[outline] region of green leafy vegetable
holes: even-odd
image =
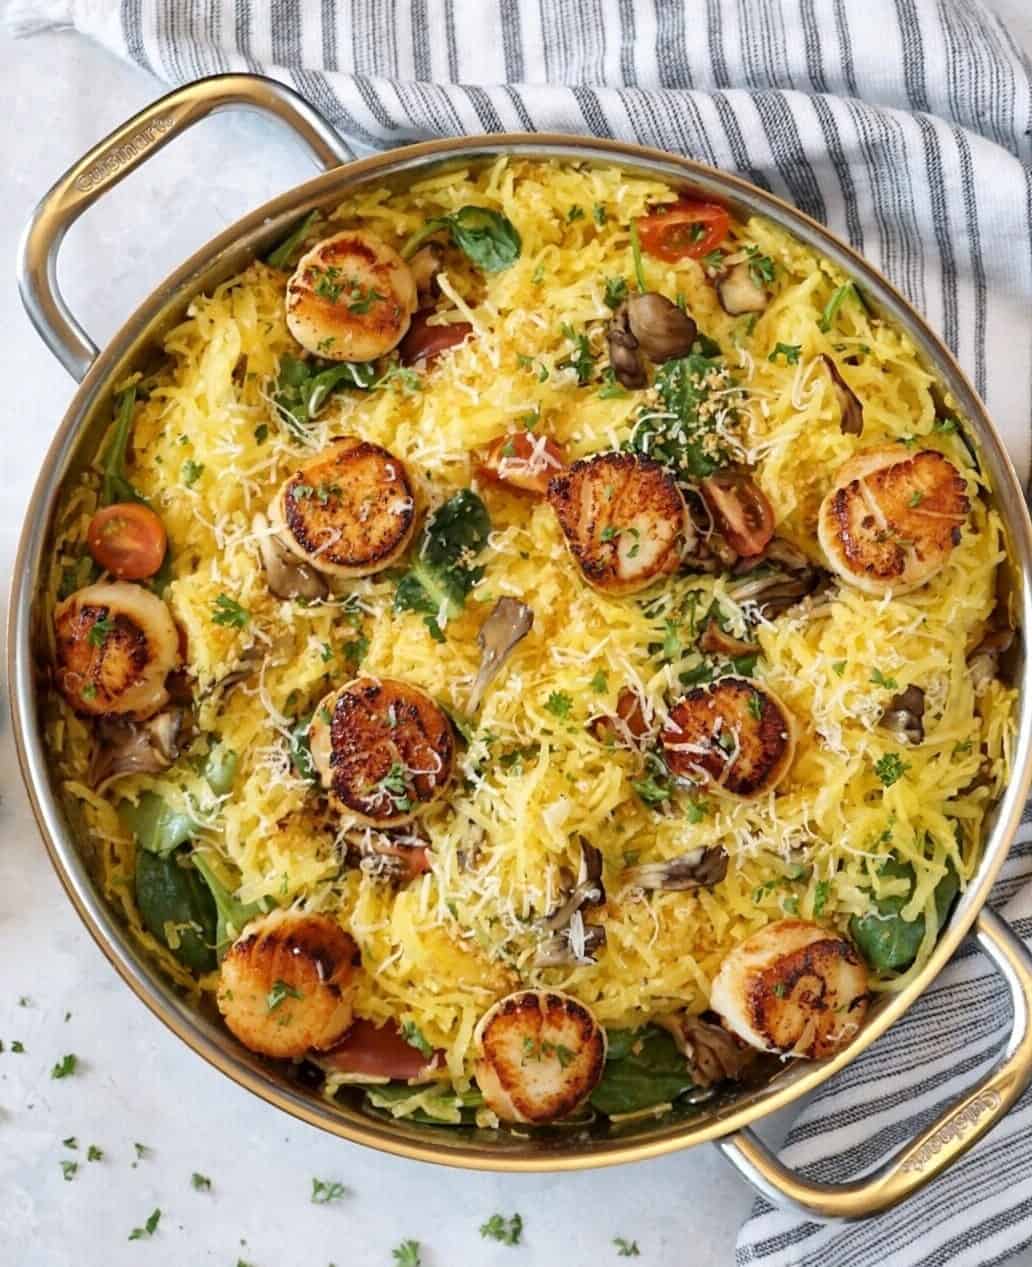
[[[638,1031],[612,1031],[608,1033],[609,1045],[605,1068],[601,1079],[591,1096],[591,1103],[598,1110],[608,1115],[631,1113],[659,1104],[671,1102],[693,1087],[684,1056],[679,1052],[672,1036],[654,1025]]]
[[[421,1267],[420,1243],[408,1238],[392,1251],[392,1255],[399,1267]]]
[[[892,856],[883,863],[879,872],[880,877],[907,880],[907,893],[872,899],[872,909],[865,915],[851,917],[849,928],[852,939],[871,968],[881,972],[903,971],[913,963],[925,935],[925,918],[923,912],[913,921],[903,920],[901,913],[912,895],[916,879],[912,865]],[[934,892],[938,928],[942,927],[959,890],[957,874],[950,867],[939,881]]]
[[[51,1079],[62,1079],[73,1075],[77,1071],[78,1059],[74,1053],[70,1053],[65,1056],[52,1067],[51,1074]]]
[[[309,732],[313,714],[306,714],[295,723],[290,732],[289,753],[292,767],[300,777],[314,784],[319,784],[320,778],[311,754]]]
[[[143,1227],[138,1227],[133,1229],[128,1238],[129,1242],[153,1236],[158,1226],[161,1217],[161,1213],[160,1209],[155,1209],[147,1219]]]
[[[87,1153],[87,1162],[103,1161],[104,1154],[102,1149],[92,1143],[88,1148]]]
[[[193,1189],[200,1191],[210,1191],[212,1187],[212,1182],[210,1178],[195,1171],[191,1177],[191,1182]]]
[[[185,966],[196,972],[209,971],[218,965],[213,948],[216,939],[217,915],[215,904],[207,887],[191,864],[181,865],[177,854],[158,855],[141,848],[136,852],[135,897],[143,924]]]
[[[214,901],[217,914],[216,930],[214,939],[217,957],[221,958],[228,946],[236,939],[251,920],[271,909],[273,904],[267,898],[255,903],[241,903],[224,884],[210,862],[201,851],[194,850],[191,861],[206,883]]]
[[[141,792],[136,803],[124,801],[119,805],[119,815],[133,834],[140,849],[165,856],[192,838],[202,827],[195,814],[189,810],[173,808],[157,791],[147,790]],[[231,790],[238,762],[237,753],[219,743],[210,750],[202,773],[214,796],[226,796]]]
[[[662,405],[662,411],[643,406],[631,437],[625,447],[661,462],[676,474],[691,479],[704,478],[729,461],[730,456],[718,438],[717,427],[735,426],[739,419],[737,385],[729,373],[718,349],[713,353],[699,341],[700,350],[686,357],[668,361],[658,369],[654,384]],[[715,390],[722,394],[716,399],[712,398]]]
[[[513,1246],[520,1244],[523,1227],[523,1221],[521,1216],[518,1212],[508,1218],[497,1212],[479,1227],[480,1235],[484,1238],[491,1239],[506,1245]]]
[[[628,290],[628,285],[624,277],[611,277],[606,279],[604,297],[604,304],[614,311],[627,298]]]
[[[280,359],[274,393],[274,401],[289,430],[297,437],[304,436],[309,423],[315,419],[332,393],[344,386],[368,391],[377,381],[377,372],[373,363],[327,362],[319,359],[303,360],[286,355]]]
[[[62,1170],[64,1181],[71,1181],[74,1177],[78,1169],[78,1163],[70,1160],[63,1160],[60,1164]]]
[[[568,717],[573,703],[571,696],[567,692],[552,691],[545,702],[545,708],[556,717],[562,719]]]
[[[826,333],[830,330],[839,309],[849,295],[855,293],[853,283],[850,281],[837,288],[833,293],[825,307],[818,323],[819,329]]]
[[[250,619],[250,613],[235,600],[221,592],[214,600],[211,618],[213,623],[220,626],[241,629],[247,626]]]
[[[401,253],[408,260],[431,235],[447,229],[453,243],[463,251],[472,262],[488,273],[500,272],[509,267],[521,256],[522,243],[518,231],[506,216],[488,208],[468,204],[452,214],[430,220],[405,243]]]
[[[875,772],[884,787],[888,788],[901,779],[909,768],[909,764],[904,762],[897,753],[885,753],[875,764]]]
[[[436,510],[428,520],[411,566],[398,583],[394,605],[396,611],[411,611],[424,614],[425,622],[437,640],[444,640],[437,618],[442,610],[449,616],[455,616],[462,610],[467,596],[483,576],[485,570],[472,561],[486,543],[490,530],[490,519],[482,500],[471,489],[462,489]]]
[[[274,250],[267,255],[265,261],[271,267],[282,270],[287,270],[295,253],[314,225],[320,218],[320,213],[315,209],[307,215]]]
[[[201,475],[205,468],[204,464],[198,463],[192,459],[189,459],[183,463],[181,470],[181,480],[187,487],[191,487]]]
[[[418,1026],[413,1021],[405,1021],[402,1026],[401,1032],[404,1039],[409,1045],[414,1047],[425,1057],[429,1060],[434,1056],[434,1049],[422,1033]]]
[[[582,332],[575,332],[567,322],[562,324],[562,333],[573,345],[573,349],[569,355],[555,364],[557,369],[571,368],[576,372],[578,384],[582,386],[587,384],[591,379],[594,368],[595,358],[591,352],[587,335]]]
[[[347,1194],[348,1190],[345,1185],[337,1181],[325,1181],[313,1177],[312,1184],[311,1202],[315,1204],[326,1204],[340,1199]]]
[[[636,1241],[629,1241],[622,1237],[615,1237],[613,1243],[617,1248],[618,1256],[625,1257],[635,1257],[640,1255],[640,1251]]]

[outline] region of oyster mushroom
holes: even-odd
[[[538,946],[533,963],[537,967],[594,962],[598,951],[604,947],[606,940],[605,928],[599,925],[584,925],[583,908],[602,906],[607,897],[602,879],[603,859],[600,851],[581,839],[581,856],[577,884],[551,913],[535,924],[536,931],[546,935]]]
[[[477,640],[482,652],[480,665],[472,686],[467,704],[467,712],[470,716],[476,712],[489,685],[497,675],[517,645],[532,628],[534,617],[532,609],[524,603],[510,597],[503,597],[497,601],[481,626],[477,636]]]
[[[913,745],[918,745],[924,742],[924,733],[925,692],[920,686],[910,685],[902,692],[894,695],[890,701],[880,720],[880,724],[892,733],[898,742]]]
[[[727,872],[728,857],[722,847],[699,847],[668,861],[644,863],[625,870],[621,877],[628,886],[648,890],[681,891],[699,887],[712,887],[722,881]]]
[[[716,288],[719,301],[725,312],[732,316],[737,316],[764,311],[769,301],[769,295],[766,289],[756,281],[748,261],[741,261],[720,275],[716,282]]]
[[[611,366],[614,375],[621,385],[631,390],[643,389],[648,381],[644,358],[637,339],[631,331],[627,303],[623,302],[615,312],[609,324],[606,334]]]
[[[756,654],[761,650],[758,644],[736,638],[724,631],[716,619],[711,616],[707,621],[698,642],[699,648],[704,652],[723,655],[731,658]]]
[[[738,1080],[755,1058],[755,1053],[743,1042],[714,1021],[704,1020],[703,1016],[683,1013],[661,1019],[656,1022],[672,1035],[678,1048],[685,1057],[693,1081],[698,1087],[707,1088],[728,1080]]]
[[[411,828],[395,832],[384,832],[371,827],[350,830],[343,836],[346,863],[355,863],[362,872],[374,879],[398,888],[430,870],[427,839]]]
[[[1008,627],[989,630],[968,656],[968,666],[975,692],[980,693],[999,673],[1001,655],[1009,650],[1014,640],[1014,631]]]
[[[862,435],[864,423],[862,403],[846,382],[833,359],[823,352],[819,358],[827,370],[840,405],[841,413],[840,431],[844,434],[858,435]]]
[[[445,252],[443,244],[436,241],[429,241],[407,261],[417,288],[417,292],[421,300],[432,298],[437,289],[437,277],[443,267]]]
[[[788,542],[778,538],[770,540],[762,555],[742,561],[733,569],[738,579],[732,581],[728,587],[728,594],[738,603],[753,603],[766,620],[784,612],[828,582],[828,574],[814,564],[800,551]]]
[[[290,551],[278,538],[270,527],[264,515],[256,514],[252,522],[252,528],[255,533],[270,592],[278,598],[313,600],[326,597],[329,591],[324,578],[313,568]]]
[[[554,934],[539,943],[532,965],[537,968],[583,965],[597,962],[598,954],[605,948],[607,939],[605,927],[601,925],[586,925],[580,912],[576,912],[568,928]]]
[[[109,717],[98,721],[95,732],[95,742],[88,773],[88,781],[92,787],[98,788],[116,777],[132,774],[158,774],[169,768],[178,757],[178,741],[186,713],[182,708],[167,709],[144,722],[122,717]]]
[[[688,355],[698,335],[696,322],[671,300],[652,291],[630,295],[625,302],[628,329],[644,355],[657,364]]]

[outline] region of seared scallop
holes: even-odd
[[[671,708],[659,738],[667,766],[675,776],[705,784],[738,797],[752,798],[772,790],[783,778],[793,762],[796,730],[791,712],[770,689],[749,679],[729,676],[692,690]]]
[[[869,1002],[867,971],[851,942],[812,922],[788,919],[770,924],[736,946],[724,960],[711,988],[711,1006],[733,1033],[760,1050],[815,1059],[829,1057],[850,1042],[862,1025]]]
[[[678,569],[689,524],[686,506],[674,478],[656,461],[626,453],[605,453],[574,463],[567,472],[550,480],[547,497],[557,516],[570,549],[587,583],[611,595],[633,594]]]
[[[178,633],[167,605],[149,590],[127,581],[94,584],[78,591],[57,606],[55,613],[57,686],[78,713],[94,715],[117,714],[143,720],[157,713],[169,699],[165,684],[167,674],[180,664]]]
[[[606,1054],[606,1035],[590,1011],[571,996],[559,992],[527,990],[508,995],[490,1008],[480,1020],[474,1035],[478,1051],[475,1068],[476,1080],[489,1108],[506,1122],[545,1123],[568,1117],[588,1098],[602,1076]]]
[[[418,812],[443,795],[451,778],[455,746],[451,722],[437,703],[421,689],[394,679],[361,677],[328,694],[317,709],[309,730],[310,751],[322,781],[337,805],[371,826],[397,826],[411,821]]]
[[[416,284],[409,266],[394,249],[373,234],[362,230],[347,230],[321,241],[302,257],[286,288],[286,321],[291,334],[308,351],[331,360],[366,362],[389,353],[404,337],[417,304]]]
[[[353,436],[333,440],[329,446],[303,464],[279,489],[268,512],[279,538],[293,554],[323,573],[350,578],[372,575],[392,565],[404,551],[412,538],[416,522],[415,495],[404,464],[386,449]]]
[[[900,445],[891,444],[865,449],[843,464],[819,510],[818,536],[830,567],[847,582],[870,594],[904,593],[923,585],[944,566],[958,541],[970,507],[963,478],[953,464],[936,450],[911,451]]]
[[[276,1058],[299,1058],[310,1050],[324,1050],[337,1042],[352,1023],[355,976],[360,957],[355,941],[331,917],[279,909],[250,923],[230,948],[221,965],[217,1004],[229,1029],[250,1050]]]

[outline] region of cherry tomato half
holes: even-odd
[[[150,577],[160,570],[167,548],[167,534],[161,519],[150,509],[142,504],[127,502],[104,507],[95,514],[88,528],[87,545],[90,553],[99,566],[121,579],[138,580]]]
[[[720,205],[684,200],[678,201],[658,208],[636,221],[642,248],[651,255],[668,262],[675,262],[686,257],[700,259],[725,241],[731,221],[728,212]]]
[[[762,553],[774,535],[775,521],[773,509],[765,494],[747,473],[727,469],[701,481],[700,489],[707,506],[717,522],[717,526],[733,550],[743,557],[751,557]]]
[[[441,325],[427,325],[428,319],[434,315],[436,310],[430,307],[415,312],[408,330],[398,347],[401,364],[408,366],[421,362],[429,364],[445,351],[457,346],[473,333],[473,328],[469,323],[463,322]]]
[[[320,1056],[320,1063],[328,1065],[339,1072],[403,1080],[419,1077],[424,1072],[440,1063],[440,1053],[435,1052],[430,1059],[404,1039],[396,1023],[391,1020],[380,1027],[368,1019],[356,1019],[341,1041]]]
[[[566,469],[563,452],[555,441],[545,436],[537,436],[533,432],[523,431],[498,436],[480,455],[479,473],[486,479],[509,488],[541,496],[547,492],[549,481]]]

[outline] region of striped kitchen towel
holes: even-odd
[[[682,153],[737,173],[796,204],[852,243],[886,273],[942,334],[986,400],[1024,477],[1029,474],[1032,385],[1032,70],[1006,29],[976,0],[312,0],[8,0],[7,23],[19,33],[70,25],[175,84],[216,72],[255,70],[288,82],[325,113],[357,153],[430,137],[504,130],[548,130],[614,136]],[[785,1159],[811,1177],[845,1180],[877,1166],[990,1063],[1004,1040],[1009,1011],[1001,986],[976,951],[963,952],[909,1017],[805,1107],[788,1137]],[[738,1241],[739,1263],[854,1267],[995,1263],[1032,1240],[1032,1095],[967,1159],[905,1208],[863,1225],[826,1228],[757,1204]],[[996,892],[998,908],[1032,939],[1032,815]]]

